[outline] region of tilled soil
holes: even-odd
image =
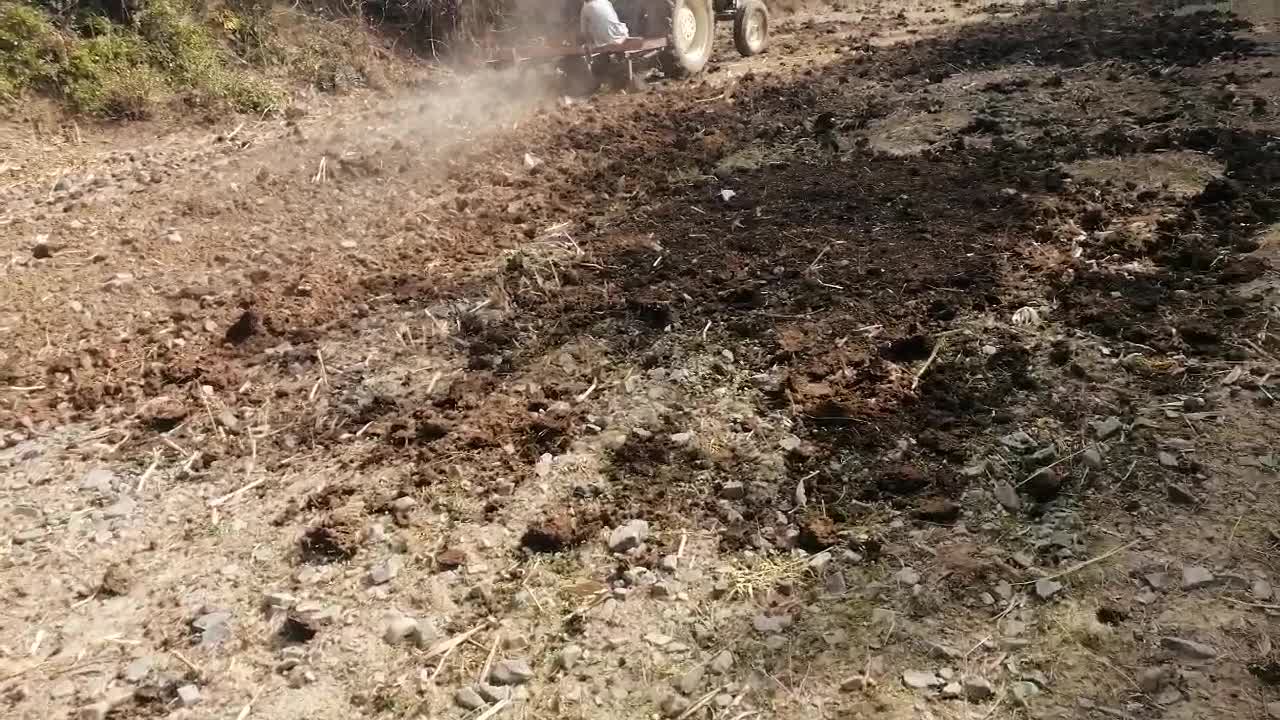
[[[103,145],[32,146],[13,128],[0,220],[12,258],[4,270],[0,401],[8,545],[1,559],[0,699],[13,717],[537,717],[1280,717],[1275,651],[1276,456],[1272,444],[1280,166],[1275,39],[1265,21],[1164,2],[1021,7],[960,2],[948,7],[862,3],[782,22],[770,53],[750,60],[723,55],[703,79],[568,102],[519,77],[451,81],[412,97],[362,98],[289,122],[230,122],[218,135],[190,130],[139,148],[100,129]]]

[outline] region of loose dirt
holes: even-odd
[[[13,125],[0,134],[0,224],[8,257],[0,287],[0,512],[7,522],[0,562],[0,702],[12,718],[161,716],[201,718],[607,717],[1174,718],[1280,716],[1277,662],[1275,392],[1280,158],[1276,37],[1265,17],[1169,3],[1124,2],[1049,5],[844,3],[780,20],[770,53],[741,60],[727,41],[703,78],[568,102],[526,77],[450,78],[411,96],[350,96],[302,117],[183,129],[143,142],[137,130],[77,127],[55,137]]]

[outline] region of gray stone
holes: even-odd
[[[845,594],[848,589],[844,574],[840,570],[836,569],[826,574],[823,581],[825,591],[828,595],[835,596],[840,596]]]
[[[1170,577],[1165,573],[1149,573],[1143,577],[1153,590],[1164,590],[1168,588],[1170,584]]]
[[[1063,589],[1063,584],[1047,578],[1043,578],[1036,581],[1035,586],[1036,596],[1043,600],[1049,600]]]
[[[925,671],[907,670],[902,673],[902,682],[906,687],[916,689],[924,689],[941,686],[946,683],[934,673]]]
[[[230,621],[232,616],[230,612],[222,611],[216,611],[202,614],[192,622],[192,626],[198,636],[198,643],[201,647],[210,648],[220,645],[231,637]]]
[[[1166,451],[1159,451],[1157,454],[1158,463],[1162,466],[1169,468],[1177,468],[1179,464],[1178,457]]]
[[[699,691],[702,685],[705,673],[705,667],[702,665],[695,665],[678,678],[674,684],[677,690],[686,695],[692,695]]]
[[[1271,583],[1264,579],[1256,579],[1251,586],[1251,594],[1256,600],[1263,601],[1270,600],[1274,592]]]
[[[691,706],[691,701],[684,697],[676,693],[669,693],[663,698],[659,704],[659,709],[662,715],[667,718],[677,718],[684,714]]]
[[[197,705],[201,700],[201,695],[198,687],[192,684],[181,685],[177,690],[177,694],[180,704],[185,707],[191,707]]]
[[[991,682],[984,678],[975,676],[963,678],[963,690],[965,698],[972,702],[981,702],[989,699],[994,696],[995,692],[994,688]]]
[[[1189,659],[1202,660],[1214,659],[1218,656],[1217,650],[1209,645],[1182,638],[1167,636],[1160,639],[1161,647],[1173,653]]]
[[[567,671],[572,670],[578,663],[581,659],[583,654],[583,649],[577,645],[571,644],[565,646],[560,652],[558,658],[558,664],[561,669]]]
[[[648,521],[636,519],[628,522],[614,529],[610,535],[608,543],[609,548],[612,552],[619,553],[625,552],[640,546],[648,537],[650,529]]]
[[[487,703],[473,687],[463,687],[456,692],[454,698],[455,703],[461,708],[467,710],[479,710],[487,706]]]
[[[398,575],[403,566],[404,560],[399,555],[394,555],[374,565],[370,570],[368,576],[369,582],[374,585],[380,585],[388,583]]]
[[[659,562],[659,569],[668,573],[674,573],[678,570],[679,564],[678,558],[674,555],[669,554],[662,557]]]
[[[1098,440],[1106,440],[1117,434],[1123,430],[1123,422],[1117,417],[1111,416],[1101,421],[1095,421],[1090,423]]]
[[[874,680],[862,674],[858,674],[844,680],[841,684],[840,688],[844,691],[863,691],[875,686],[876,684]]]
[[[128,682],[136,684],[142,682],[150,673],[154,665],[154,658],[150,656],[144,656],[134,660],[127,665],[121,676]]]
[[[1005,481],[996,481],[994,488],[994,495],[1000,505],[1010,512],[1016,513],[1022,508],[1022,501],[1015,488]]]
[[[121,495],[116,501],[109,506],[103,509],[103,516],[110,519],[115,519],[127,517],[133,513],[137,506],[137,502],[131,497],[127,495]]]
[[[947,699],[955,699],[961,697],[963,692],[963,688],[959,682],[950,682],[943,686],[940,693],[942,698]]]
[[[515,686],[524,684],[534,677],[534,673],[528,661],[523,659],[507,659],[495,663],[490,673],[490,680],[493,684],[503,686]]]
[[[791,625],[792,619],[790,615],[769,615],[761,613],[753,618],[753,627],[759,632],[763,634],[775,634],[781,632]]]
[[[416,633],[418,629],[418,624],[414,619],[403,616],[397,616],[388,620],[384,629],[383,636],[384,640],[390,644],[397,644],[403,642],[412,635]]]
[[[1018,431],[999,438],[999,442],[1007,448],[1017,451],[1025,451],[1035,446],[1036,444],[1034,439],[1024,431]]]
[[[924,640],[924,644],[928,652],[929,656],[937,659],[950,660],[959,659],[963,654],[957,649],[951,647],[944,644],[928,640]]]
[[[1050,444],[1032,453],[1026,460],[1037,467],[1049,464],[1055,460],[1058,456],[1058,451],[1056,445]]]
[[[103,495],[110,494],[113,490],[113,484],[116,476],[110,469],[104,468],[94,468],[85,475],[80,484],[80,489],[95,492]]]
[[[1171,668],[1163,666],[1144,668],[1137,676],[1139,688],[1145,693],[1153,696],[1159,693],[1170,681],[1174,674]]]
[[[1267,703],[1265,707],[1268,720],[1280,720],[1280,701]]]
[[[728,481],[721,486],[720,497],[729,500],[740,500],[744,498],[746,494],[746,488],[744,483],[736,481]]]
[[[913,567],[907,566],[901,569],[892,577],[900,584],[908,586],[913,586],[920,583],[921,576]]]
[[[1105,460],[1100,450],[1096,447],[1091,447],[1082,452],[1082,460],[1087,467],[1094,470],[1102,470],[1105,466]]]
[[[1216,578],[1212,572],[1201,566],[1188,566],[1183,568],[1181,586],[1185,590],[1193,590],[1203,588],[1211,585],[1216,582]]]
[[[712,658],[709,664],[710,669],[714,672],[722,674],[728,673],[733,667],[735,662],[735,658],[731,651],[725,649]]]
[[[1175,483],[1169,483],[1166,489],[1167,495],[1171,502],[1182,505],[1195,505],[1199,503],[1197,496],[1188,488],[1182,485]]]
[[[1030,700],[1041,692],[1040,688],[1036,683],[1028,681],[1020,681],[1013,683],[1010,687],[1010,691],[1015,705],[1024,706],[1028,704]]]
[[[508,699],[512,694],[511,689],[507,687],[500,687],[481,682],[474,686],[479,695],[488,703],[496,703]]]

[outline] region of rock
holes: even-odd
[[[1036,446],[1036,442],[1030,435],[1023,431],[1018,431],[999,438],[999,442],[1007,448],[1020,452],[1028,450]]]
[[[1041,578],[1035,582],[1035,591],[1037,596],[1042,600],[1049,600],[1063,589],[1063,584],[1047,578]]]
[[[150,656],[144,656],[134,660],[127,665],[122,674],[123,679],[130,683],[137,684],[145,680],[152,670],[154,665],[154,658]]]
[[[487,706],[487,703],[473,687],[462,687],[454,695],[454,702],[461,708],[465,710],[479,710]]]
[[[736,481],[730,481],[723,484],[720,491],[720,497],[729,500],[742,500],[746,495],[746,487],[744,483]]]
[[[1217,650],[1211,646],[1182,638],[1167,636],[1160,639],[1161,647],[1173,653],[1189,659],[1202,660],[1214,659],[1218,656]]]
[[[775,634],[781,632],[791,625],[792,619],[790,615],[768,615],[763,613],[755,616],[753,620],[753,626],[757,632],[764,634]]]
[[[902,682],[906,687],[916,689],[924,689],[942,686],[945,682],[933,672],[910,670],[902,672]]]
[[[394,555],[381,562],[374,565],[370,570],[368,574],[368,579],[371,584],[376,585],[386,584],[396,577],[397,577],[404,564],[404,559],[397,555]]]
[[[995,690],[991,682],[984,678],[980,677],[967,677],[962,681],[964,697],[971,702],[981,702],[992,698],[995,694]]]
[[[191,707],[198,704],[202,698],[198,687],[192,684],[181,685],[177,690],[177,696],[181,705],[185,707]]]
[[[848,590],[847,582],[842,571],[836,569],[827,573],[823,579],[823,587],[826,594],[832,596],[843,596]]]
[[[1171,483],[1167,485],[1167,495],[1170,501],[1176,504],[1185,505],[1195,505],[1199,504],[1199,500],[1193,492],[1185,486],[1175,483]]]
[[[1145,693],[1153,696],[1157,694],[1173,679],[1174,673],[1173,669],[1163,666],[1144,668],[1137,676],[1139,688]]]
[[[1094,470],[1102,470],[1105,466],[1105,462],[1102,454],[1097,447],[1091,447],[1082,452],[1082,460],[1087,467]]]
[[[117,519],[127,517],[133,513],[137,506],[137,502],[131,497],[127,495],[121,495],[116,501],[109,506],[103,509],[103,517],[110,519]]]
[[[662,557],[659,562],[659,569],[668,573],[675,573],[679,567],[679,559],[674,555],[669,554]]]
[[[113,485],[116,476],[112,471],[106,468],[94,468],[85,475],[80,484],[80,489],[95,492],[102,495],[107,495],[113,493]]]
[[[451,570],[466,566],[467,562],[467,557],[465,551],[454,547],[450,547],[438,554],[435,559],[438,566],[442,569],[447,570]]]
[[[233,434],[237,434],[240,430],[240,421],[233,410],[228,408],[222,410],[218,416],[219,423],[227,430]]]
[[[840,686],[841,690],[846,691],[864,691],[877,685],[873,679],[861,674],[857,674],[843,681]]]
[[[681,695],[674,693],[669,693],[663,698],[659,704],[659,709],[662,715],[667,718],[677,718],[684,714],[691,706],[691,701]]]
[[[907,566],[901,569],[892,576],[898,583],[909,587],[919,584],[921,580],[920,574],[913,567]]]
[[[961,658],[963,655],[958,649],[936,642],[929,640],[924,640],[923,643],[927,650],[930,657],[946,660],[953,660]]]
[[[628,522],[614,529],[610,535],[608,545],[611,552],[618,553],[623,553],[640,546],[647,539],[650,530],[649,523],[644,520],[636,519]]]
[[[1034,472],[1024,483],[1024,491],[1038,502],[1044,503],[1052,501],[1060,494],[1063,483],[1063,475],[1057,468],[1047,467]]]
[[[403,616],[397,616],[388,620],[384,629],[383,636],[384,640],[389,644],[398,644],[415,634],[418,629],[418,624],[414,619]]]
[[[925,501],[915,512],[915,517],[926,522],[948,525],[954,523],[959,517],[961,513],[961,507],[956,503],[944,498],[934,498]]]
[[[577,645],[571,644],[565,646],[560,652],[558,656],[558,666],[565,671],[570,671],[576,666],[581,659],[583,654],[583,649]]]
[[[106,567],[99,589],[105,596],[122,596],[127,594],[132,583],[132,575],[125,566],[119,563],[111,563]]]
[[[1016,513],[1022,508],[1022,502],[1020,497],[1014,487],[1005,481],[996,481],[994,489],[994,494],[999,504],[1011,513]]]
[[[521,659],[507,659],[495,663],[490,673],[490,680],[493,684],[501,686],[515,686],[525,684],[534,677],[533,671],[527,660]]]
[[[1101,421],[1094,421],[1090,423],[1094,431],[1096,437],[1100,440],[1106,440],[1119,433],[1123,430],[1123,422],[1117,417],[1111,416]]]
[[[1168,588],[1170,584],[1170,579],[1168,575],[1164,573],[1150,573],[1144,576],[1145,580],[1151,588],[1162,591]]]
[[[1183,590],[1193,590],[1203,588],[1215,584],[1216,578],[1213,573],[1206,568],[1199,566],[1188,566],[1183,568],[1181,586]]]
[[[1010,687],[1010,692],[1016,705],[1023,706],[1027,705],[1031,699],[1040,693],[1040,688],[1036,683],[1028,681],[1020,681],[1013,683]]]
[[[876,482],[879,489],[883,492],[890,495],[901,496],[913,494],[923,489],[930,483],[920,470],[910,465],[900,464],[888,468],[879,474]]]
[[[708,666],[714,672],[721,674],[727,673],[733,668],[735,661],[734,655],[728,650],[722,650],[709,662]]]
[[[230,612],[222,611],[204,613],[192,621],[192,628],[198,637],[197,641],[200,646],[207,649],[219,646],[231,637],[230,621],[232,616]]]
[[[488,703],[496,703],[505,700],[511,696],[511,689],[507,687],[499,687],[481,682],[474,686],[479,695]]]
[[[702,665],[695,665],[677,679],[674,684],[677,690],[686,695],[692,695],[700,690],[702,685],[706,668]]]
[[[1058,450],[1055,444],[1050,444],[1033,453],[1025,459],[1033,467],[1040,467],[1048,465],[1058,458]]]
[[[1178,457],[1166,451],[1159,451],[1157,454],[1158,463],[1162,466],[1169,468],[1177,468],[1179,465]]]
[[[1267,703],[1265,706],[1268,720],[1280,720],[1280,701]]]
[[[1257,601],[1265,601],[1271,599],[1274,592],[1271,583],[1264,579],[1257,579],[1252,583],[1250,593]]]
[[[953,699],[961,697],[963,692],[963,688],[960,683],[954,682],[950,682],[943,686],[940,693],[942,698],[947,699]]]

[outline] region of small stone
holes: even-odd
[[[1179,464],[1178,457],[1166,451],[1161,451],[1157,453],[1158,463],[1162,466],[1169,468],[1177,468]]]
[[[1016,513],[1021,509],[1022,503],[1021,499],[1016,490],[1009,483],[1002,481],[996,481],[994,489],[995,497],[1001,506],[1011,513]]]
[[[1146,668],[1139,673],[1137,678],[1139,687],[1143,692],[1149,695],[1155,695],[1168,684],[1171,679],[1173,674],[1170,668],[1162,666]]]
[[[1197,505],[1199,502],[1197,497],[1191,490],[1184,486],[1176,483],[1170,483],[1167,487],[1167,495],[1170,501],[1176,504],[1185,505]]]
[[[388,583],[398,575],[403,566],[404,560],[396,554],[373,566],[370,570],[368,576],[369,582],[374,585],[380,585]]]
[[[951,647],[944,644],[928,640],[924,640],[924,644],[927,649],[929,655],[934,658],[946,660],[952,660],[961,658],[963,654],[957,649]]]
[[[1206,568],[1199,566],[1188,566],[1183,568],[1181,585],[1183,590],[1193,590],[1206,587],[1215,583],[1216,579],[1213,573]]]
[[[920,583],[921,576],[913,567],[907,566],[899,570],[893,577],[899,584],[907,586],[913,586]]]
[[[1170,584],[1170,579],[1168,575],[1164,573],[1148,573],[1144,578],[1150,587],[1156,590],[1164,590],[1168,588]]]
[[[944,667],[937,671],[937,675],[944,681],[949,682],[955,679],[955,671],[948,667]]]
[[[103,517],[110,519],[116,519],[128,517],[133,513],[138,503],[131,497],[127,495],[121,495],[116,501],[109,506],[103,509]]]
[[[1266,703],[1266,709],[1268,720],[1280,720],[1280,701]]]
[[[1263,601],[1270,600],[1274,592],[1271,583],[1264,579],[1256,579],[1251,586],[1251,594],[1256,600]]]
[[[533,671],[527,660],[521,659],[507,659],[495,663],[490,674],[490,679],[493,684],[503,686],[515,686],[525,684],[534,677]]]
[[[608,546],[611,551],[617,553],[623,553],[640,546],[647,538],[650,530],[649,523],[644,520],[637,519],[628,522],[614,529],[610,535]]]
[[[508,699],[512,694],[511,689],[506,687],[499,687],[482,682],[477,684],[473,687],[483,699],[489,703],[496,703]]]
[[[198,636],[198,644],[205,648],[212,648],[222,644],[231,637],[230,623],[231,613],[223,611],[216,611],[199,616],[192,623],[192,627]]]
[[[1056,445],[1050,444],[1029,455],[1027,461],[1034,467],[1040,467],[1052,463],[1058,456],[1058,451]]]
[[[700,690],[703,682],[705,671],[704,665],[695,665],[677,679],[675,683],[675,688],[685,695],[692,695]]]
[[[954,682],[950,682],[943,686],[940,694],[943,699],[953,699],[961,697],[963,692],[963,688],[960,683]]]
[[[1182,638],[1174,637],[1164,637],[1159,641],[1162,647],[1171,652],[1190,659],[1205,660],[1216,658],[1218,654],[1216,649],[1211,646]]]
[[[963,689],[965,698],[972,702],[982,702],[994,696],[995,692],[993,685],[987,679],[980,677],[968,677],[963,680]]]
[[[240,427],[240,422],[234,411],[230,409],[224,409],[219,413],[218,418],[219,423],[226,429],[233,434],[239,433]]]
[[[916,511],[915,517],[926,522],[948,525],[956,522],[961,513],[961,507],[956,503],[944,498],[936,498],[925,501]]]
[[[1063,584],[1047,578],[1041,578],[1035,582],[1035,591],[1037,596],[1042,600],[1049,600],[1063,589]]]
[[[1040,688],[1036,683],[1028,681],[1020,681],[1010,685],[1010,690],[1016,705],[1024,706],[1034,697],[1040,693]]]
[[[581,659],[583,654],[583,649],[577,645],[571,644],[562,648],[558,657],[558,664],[561,669],[565,671],[572,670],[578,663]]]
[[[1035,441],[1030,435],[1023,431],[1019,431],[1000,437],[999,442],[1007,448],[1017,451],[1023,451],[1028,450],[1036,445]]]
[[[1063,483],[1063,474],[1053,467],[1045,467],[1032,474],[1024,483],[1025,492],[1038,502],[1045,503],[1054,499],[1060,494]]]
[[[111,470],[104,468],[94,468],[85,475],[80,484],[80,488],[83,490],[96,492],[103,495],[112,493],[115,474]]]
[[[791,625],[792,619],[790,615],[776,615],[758,614],[753,620],[753,627],[759,632],[763,634],[775,634],[781,632]]]
[[[668,573],[675,573],[679,566],[678,558],[674,555],[669,554],[662,557],[659,562],[659,569]]]
[[[710,661],[709,666],[712,671],[721,674],[727,673],[733,668],[735,661],[734,655],[728,650],[723,650]]]
[[[1094,470],[1102,470],[1105,466],[1105,462],[1102,453],[1095,447],[1091,447],[1082,452],[1082,460],[1087,467]]]
[[[840,686],[841,690],[848,692],[855,691],[863,691],[876,685],[874,680],[862,674],[857,674],[843,681]]]
[[[823,580],[824,591],[831,596],[840,596],[845,594],[848,590],[844,573],[837,569],[826,574]]]
[[[467,565],[467,557],[465,551],[458,548],[451,547],[444,550],[437,555],[435,559],[437,564],[441,569],[448,570],[456,569]]]
[[[1096,437],[1100,440],[1106,440],[1122,431],[1123,429],[1123,422],[1117,417],[1111,416],[1101,421],[1095,421],[1090,423],[1094,431]]]
[[[192,684],[181,685],[177,690],[177,694],[180,704],[186,707],[191,707],[199,703],[201,699],[201,695],[198,687]]]
[[[487,703],[473,687],[463,687],[456,692],[454,698],[455,703],[461,708],[467,710],[478,710],[487,706]]]
[[[944,681],[933,672],[910,670],[902,672],[902,680],[905,686],[914,689],[926,689],[943,685]]]
[[[723,484],[720,491],[720,496],[725,499],[730,500],[740,500],[744,498],[746,494],[746,487],[744,483],[735,481],[731,481]]]
[[[141,683],[150,673],[154,664],[154,659],[150,656],[145,656],[136,659],[129,663],[123,671],[122,676],[126,681],[134,684]]]
[[[693,434],[686,432],[671,434],[670,439],[671,443],[676,446],[681,447],[687,446],[691,444],[693,440]]]
[[[397,644],[402,642],[416,631],[418,626],[417,622],[412,618],[401,616],[397,616],[388,620],[384,630],[383,637],[388,644]]]
[[[671,718],[677,718],[684,714],[691,706],[691,701],[681,695],[674,693],[669,693],[663,698],[659,704],[660,711],[664,717]]]

